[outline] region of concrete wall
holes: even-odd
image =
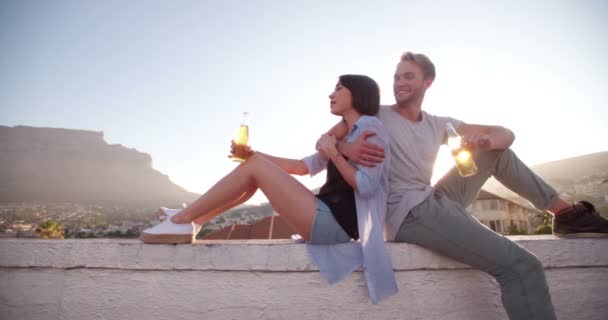
[[[399,294],[378,305],[372,305],[369,301],[361,272],[356,272],[344,281],[332,286],[325,283],[307,255],[304,245],[288,241],[206,241],[191,245],[145,245],[135,240],[43,240],[1,239],[0,244],[0,319],[75,319],[294,319],[456,319],[469,320],[506,319],[497,285],[490,276],[416,246],[388,243],[400,289]],[[558,240],[550,236],[538,237],[512,237],[536,254],[544,263],[554,302],[560,319],[583,319],[606,320],[608,313],[608,240]]]

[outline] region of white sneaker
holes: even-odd
[[[306,242],[304,238],[301,235],[297,234],[292,234],[291,237],[291,239],[295,241],[297,243],[302,243]]]
[[[160,207],[157,212],[157,215],[160,221],[164,221],[180,212],[183,209],[175,209],[163,207]],[[197,223],[193,222],[195,235],[197,235],[200,231],[202,229],[202,225]]]
[[[180,212],[183,209],[173,209],[164,207],[160,207],[158,210],[159,216],[162,216],[163,214],[168,217],[171,217]]]
[[[145,229],[141,234],[139,239],[145,243],[154,244],[171,244],[194,243],[195,239],[194,227],[193,223],[179,224],[172,223],[170,219],[165,219],[164,221],[151,228]]]

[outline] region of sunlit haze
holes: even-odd
[[[0,125],[22,125],[103,131],[107,143],[123,145],[152,155],[154,168],[168,175],[172,181],[192,192],[202,193],[238,164],[227,158],[231,139],[235,136],[245,110],[250,113],[250,143],[254,149],[278,156],[298,158],[312,154],[316,138],[340,119],[329,113],[329,96],[340,74],[353,73],[369,75],[380,83],[383,104],[393,104],[392,74],[402,51],[426,53],[435,63],[438,78],[426,94],[423,109],[432,114],[450,116],[469,123],[496,124],[512,129],[517,137],[512,149],[529,165],[579,155],[608,150],[608,59],[604,56],[608,49],[608,1],[432,1],[281,1],[268,0],[238,1],[37,1],[1,0],[0,5]],[[452,165],[447,150],[442,150],[434,179]],[[325,174],[297,178],[312,189],[321,186]],[[256,203],[267,201],[260,192],[249,202]]]

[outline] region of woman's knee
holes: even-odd
[[[261,158],[261,156],[260,156],[255,153],[254,153],[248,157],[245,162],[242,163],[241,166],[249,166],[253,165],[258,162]]]
[[[262,163],[262,161],[266,161],[262,157],[254,153],[249,157],[248,157],[246,161],[240,164],[237,168],[238,169],[243,170],[247,172],[251,172],[252,174],[257,172],[256,168],[259,168]]]

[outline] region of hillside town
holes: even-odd
[[[39,236],[39,226],[46,221],[55,221],[63,229],[63,238],[135,238],[139,236],[140,231],[158,222],[157,208],[143,208],[105,207],[98,205],[84,205],[72,203],[5,203],[0,205],[0,238],[34,238]],[[244,205],[229,211],[213,219],[205,226],[200,234],[202,236],[206,234],[233,224],[251,224],[263,218],[274,214],[271,207],[267,205],[256,206]]]
[[[144,208],[106,207],[98,205],[84,205],[73,203],[0,203],[0,238],[34,238],[40,236],[40,225],[46,221],[55,221],[63,229],[63,238],[137,238],[142,230],[158,223],[157,208]],[[482,191],[474,203],[467,209],[479,220],[494,231],[504,234],[525,234],[546,233],[550,218],[538,211],[521,199],[500,196],[487,191]],[[563,197],[572,201],[587,199],[594,203],[602,215],[608,216],[608,179],[597,175],[594,179],[587,177],[572,183],[562,182],[556,186]],[[213,219],[204,226],[197,238],[203,238],[225,228],[243,225],[252,225],[265,218],[276,214],[270,205],[266,203],[261,205],[244,205],[229,211]]]

